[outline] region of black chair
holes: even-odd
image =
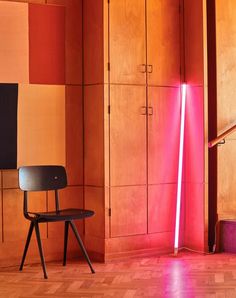
[[[22,270],[33,230],[35,227],[36,236],[45,280],[47,279],[47,275],[39,228],[39,223],[63,221],[65,222],[64,240],[64,252],[63,265],[66,265],[68,234],[69,224],[73,231],[85,258],[90,268],[92,273],[95,273],[85,248],[77,230],[74,220],[82,219],[93,216],[94,212],[90,210],[80,209],[60,209],[59,202],[58,190],[67,187],[67,178],[65,168],[62,166],[47,165],[49,166],[26,166],[19,168],[19,183],[20,189],[24,191],[24,214],[25,218],[31,221],[20,268]],[[27,193],[31,191],[48,191],[53,189],[55,192],[55,211],[43,212],[29,212],[27,204]]]

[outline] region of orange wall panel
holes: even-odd
[[[84,60],[84,84],[90,84],[103,83],[104,68],[103,43],[103,0],[96,0],[98,1],[91,0],[87,0],[83,2],[83,32],[84,54],[83,56]]]
[[[29,4],[29,77],[30,83],[59,84],[65,84],[65,10],[63,6],[54,6],[35,4]]]
[[[25,83],[29,82],[29,65],[28,61],[29,57],[29,48],[28,41],[29,43],[28,32],[28,4],[19,3],[15,2],[10,2],[0,1],[0,66],[0,82],[13,83],[18,82]]]
[[[103,85],[96,85],[94,86],[85,86],[84,89],[84,146],[85,150],[84,161],[84,165],[85,185],[103,186],[104,182],[104,125],[103,121],[104,117],[104,101],[103,96],[104,92]]]
[[[3,230],[4,242],[13,242],[19,240],[26,240],[27,235],[30,222],[24,218],[23,211],[23,192],[18,189],[8,189],[3,191],[3,224],[4,228]],[[29,211],[39,211],[46,210],[46,197],[40,193],[35,193],[29,197]],[[40,225],[40,229],[42,238],[46,238],[46,225]]]
[[[67,85],[66,88],[66,116],[65,114],[66,122],[66,167],[67,171],[68,185],[83,185],[83,121],[82,98],[82,86],[71,86]]]
[[[65,52],[66,58],[66,84],[82,84],[82,0],[66,0],[66,34],[65,38],[66,48]],[[87,3],[87,0],[83,2]],[[96,0],[94,4],[97,2]]]
[[[65,165],[65,86],[35,85],[19,85],[18,112],[18,152],[17,161],[18,167],[24,165],[47,164],[52,164]]]
[[[204,58],[203,53],[204,55],[203,32],[203,1],[184,0],[184,30],[185,34],[184,39],[185,37],[185,79],[188,84],[198,85],[202,85],[204,81],[204,75],[203,77],[204,69]]]
[[[105,236],[105,216],[104,195],[104,188],[102,187],[92,187],[86,186],[85,189],[85,208],[91,210],[92,210],[96,213],[93,217],[86,219],[85,224],[85,234],[99,238],[104,238]],[[94,243],[94,248],[96,248],[98,244]]]
[[[2,186],[4,189],[9,188],[17,188],[19,187],[18,178],[18,171],[16,170],[3,170],[2,173]]]

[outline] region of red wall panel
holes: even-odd
[[[54,6],[35,4],[29,4],[29,65],[30,83],[59,84],[65,84],[65,8],[61,6]]]

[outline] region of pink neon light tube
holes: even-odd
[[[178,173],[177,189],[176,208],[176,215],[175,232],[174,249],[174,253],[176,254],[178,253],[179,243],[179,236],[180,218],[181,200],[182,180],[183,159],[184,139],[184,128],[185,124],[186,96],[186,84],[182,84],[181,89],[181,111],[180,132],[179,152]]]

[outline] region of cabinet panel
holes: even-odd
[[[111,185],[138,185],[146,183],[146,117],[145,113],[146,99],[146,92],[145,87],[139,86],[111,86],[110,92],[111,96],[110,102],[111,104],[110,127],[110,155],[111,177]]]
[[[176,204],[176,198],[177,184],[163,184],[161,185],[155,185],[149,186],[148,191],[148,231],[149,233],[174,231],[175,218]]]
[[[132,235],[139,234],[143,234],[147,233],[147,210],[146,187],[144,186],[133,186],[129,187],[113,187],[111,190],[111,235],[112,237]]]
[[[179,0],[147,0],[147,5],[147,64],[152,66],[152,70],[149,66],[147,69],[148,73],[148,83],[151,85],[168,86],[179,85],[180,81],[180,23]]]
[[[152,109],[148,109],[154,113],[148,116],[148,178],[149,184],[166,183],[172,183],[177,181],[178,163],[179,140],[180,120],[180,92],[179,88],[171,88],[151,87],[148,89],[149,105]]]
[[[111,65],[110,74],[110,83],[126,83],[145,84],[145,80],[146,76],[145,71],[145,65],[141,65],[146,63],[145,50],[145,0],[120,0],[118,1],[111,1],[110,6],[110,61]]]

